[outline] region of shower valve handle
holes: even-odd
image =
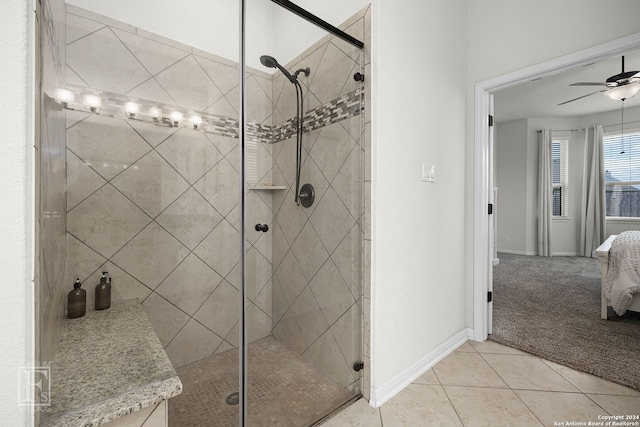
[[[269,228],[267,224],[259,224],[259,223],[255,225],[255,230],[258,231],[266,232],[270,229]]]

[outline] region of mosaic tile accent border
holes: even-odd
[[[81,88],[69,87],[75,99],[82,99],[86,95],[96,95],[100,97],[102,104],[97,112],[91,111],[89,107],[75,101],[64,105],[67,109],[97,114],[111,118],[137,120],[152,123],[161,126],[195,129],[188,119],[190,115],[197,115],[202,118],[202,124],[198,126],[196,130],[227,137],[239,138],[238,119],[208,113],[188,111],[177,107],[167,106],[160,107],[156,104],[145,100],[136,100],[141,107],[141,111],[148,112],[150,108],[158,108],[161,112],[161,118],[155,118],[149,113],[137,113],[133,119],[124,110],[125,103],[134,100],[129,96],[121,95],[104,91],[99,93]],[[359,88],[333,101],[307,112],[304,116],[303,132],[308,132],[361,114],[363,110],[362,104],[364,91]],[[275,143],[289,138],[296,134],[296,118],[292,117],[280,125],[273,126],[257,123],[247,123],[247,139],[252,142]],[[178,111],[183,114],[184,120],[176,125],[171,122],[170,115],[171,111]]]
[[[255,123],[247,123],[247,131],[246,133],[248,141],[253,141],[265,143],[273,143],[272,136],[272,128],[271,126]],[[235,129],[236,133],[235,138],[239,138],[238,131],[238,122],[236,119],[235,124]]]
[[[303,132],[307,132],[359,115],[363,110],[362,104],[364,91],[360,88],[346,94],[335,100],[314,109],[306,113],[303,118]],[[282,124],[273,127],[272,132],[272,142],[275,143],[289,138],[296,134],[296,118],[291,118]]]

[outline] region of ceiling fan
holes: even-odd
[[[598,93],[603,93],[612,99],[625,101],[625,99],[633,97],[640,89],[640,71],[625,71],[625,60],[623,55],[622,57],[622,72],[607,78],[605,82],[578,82],[569,85],[572,86],[605,86],[606,88],[563,102],[557,105],[563,105],[589,96]]]

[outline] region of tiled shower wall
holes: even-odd
[[[273,208],[275,213],[273,255],[273,309],[274,335],[283,343],[303,356],[319,370],[342,386],[360,392],[359,374],[352,369],[353,363],[361,359],[362,285],[361,256],[364,237],[363,166],[363,117],[360,113],[361,84],[353,79],[354,72],[363,72],[361,51],[336,37],[327,37],[309,49],[296,60],[286,66],[290,69],[311,68],[311,74],[302,80],[305,86],[305,112],[330,102],[336,109],[320,127],[304,134],[301,185],[308,182],[315,187],[315,203],[309,208],[294,205],[296,137],[273,142],[273,179],[276,184],[285,183],[290,191],[273,196]],[[274,129],[279,126],[282,117],[291,117],[296,93],[281,74],[273,81]],[[359,40],[364,40],[366,9],[341,27]],[[355,104],[349,104],[348,99],[356,100]],[[313,117],[308,117],[307,122],[313,123]]]
[[[66,176],[65,157],[65,112],[54,100],[55,89],[63,85],[65,80],[64,67],[65,58],[64,39],[65,30],[64,21],[64,3],[60,1],[43,1],[40,8],[42,51],[42,94],[39,111],[40,123],[39,136],[35,138],[38,152],[36,170],[38,175],[36,181],[36,212],[38,216],[36,223],[38,247],[36,258],[37,309],[36,336],[40,338],[36,345],[39,360],[43,362],[53,361],[60,327],[64,314],[63,299],[66,293],[63,279],[65,267],[66,249],[66,218],[65,195]]]
[[[237,346],[238,233],[237,182],[237,139],[228,136],[150,125],[141,122],[68,111],[68,169],[69,252],[72,263],[66,282],[78,276],[85,282],[89,304],[101,271],[108,271],[113,278],[114,299],[140,298],[175,367]],[[305,126],[302,183],[311,182],[316,190],[316,203],[308,210],[293,204],[295,149],[291,117],[295,115],[295,90],[279,73],[272,77],[255,70],[247,77],[248,119],[256,128],[272,132],[274,145],[256,142],[258,171],[255,180],[287,185],[284,191],[248,191],[247,228],[251,245],[248,255],[250,340],[272,333],[338,383],[353,390],[358,388],[352,363],[360,358],[362,318],[366,324],[368,307],[363,305],[361,260],[367,227],[362,190],[369,172],[363,154],[367,155],[359,104],[362,93],[352,74],[363,69],[359,50],[328,36],[286,67],[311,67],[311,76],[301,79],[305,88]],[[79,9],[67,9],[67,83],[229,117],[237,117],[237,64]],[[368,34],[368,8],[340,27],[361,40]],[[270,223],[271,232],[251,234],[253,223]]]
[[[67,131],[68,190],[67,194],[69,255],[71,262],[66,281],[70,284],[76,276],[84,282],[89,306],[93,304],[95,287],[102,271],[108,271],[113,280],[112,300],[139,298],[171,360],[176,367],[237,346],[239,233],[238,190],[239,163],[237,138],[189,129],[154,125],[139,121],[68,110]],[[67,84],[134,97],[139,99],[232,118],[237,117],[238,91],[238,65],[203,52],[68,5],[67,14]],[[248,296],[251,302],[248,308],[250,341],[269,335],[271,328],[271,233],[250,233]],[[248,119],[252,123],[271,125],[271,76],[257,72],[248,77],[247,93],[254,101]],[[247,202],[252,206],[247,224],[272,223],[271,193],[248,191]],[[271,145],[257,142],[255,146],[258,168],[256,178],[271,181]]]

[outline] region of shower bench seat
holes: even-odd
[[[73,319],[64,319],[55,359],[52,364],[50,405],[40,425],[48,427],[69,427],[80,426],[93,427],[102,425],[123,427],[147,425],[148,420],[153,420],[153,425],[167,425],[167,400],[182,393],[182,384],[151,325],[142,307],[137,300],[115,302],[110,309],[99,311],[88,309],[84,317]]]

